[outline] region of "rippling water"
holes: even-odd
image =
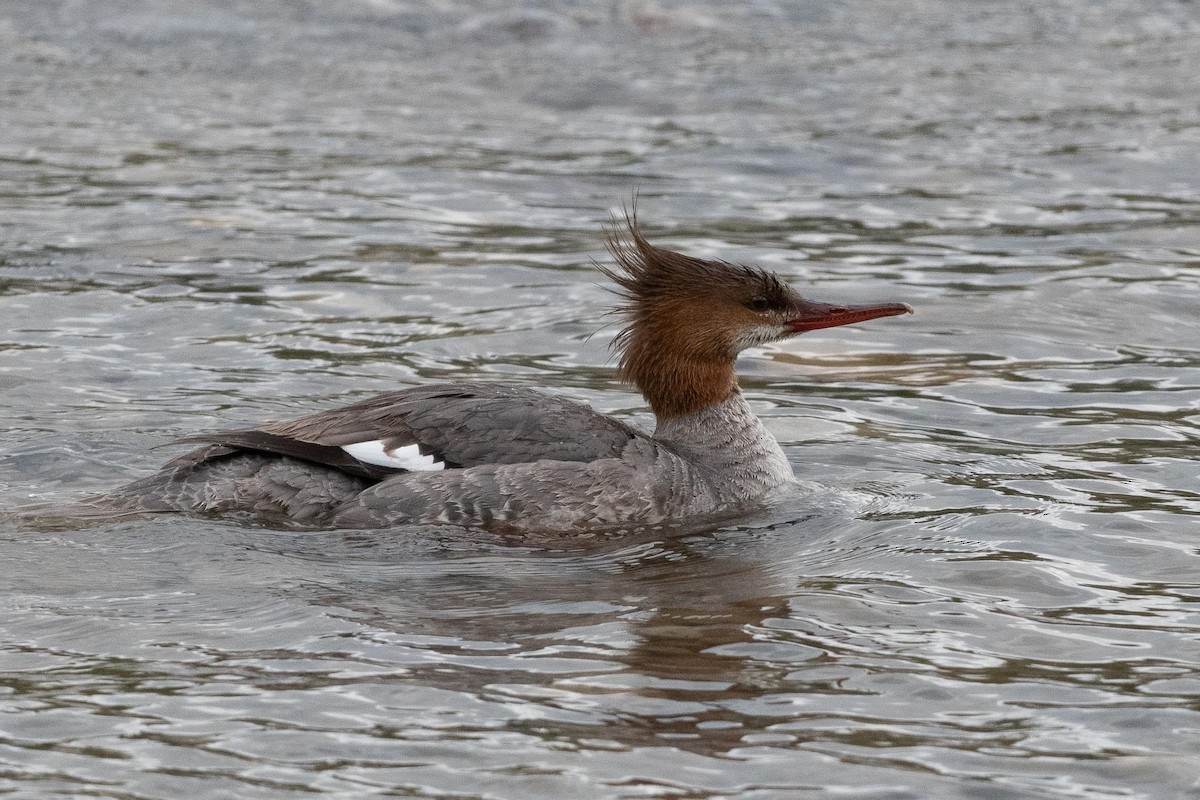
[[[0,505],[62,501],[149,472],[177,450],[157,449],[179,435],[293,415],[422,381],[483,378],[550,387],[644,425],[640,399],[612,378],[599,228],[632,195],[654,240],[697,255],[755,262],[778,270],[815,297],[908,300],[918,315],[810,335],[742,360],[743,385],[811,490],[732,527],[671,529],[592,539],[510,539],[449,528],[309,534],[190,519],[150,519],[47,534],[0,522],[0,794],[13,797],[288,798],[312,795],[465,798],[1200,798],[1200,181],[1200,17],[1187,2],[909,3],[504,3],[337,0],[321,3],[7,2],[0,10]]]

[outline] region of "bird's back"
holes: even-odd
[[[386,482],[391,484],[390,496],[397,498],[406,491],[416,499],[432,486],[459,482],[458,474],[490,465],[584,464],[622,458],[636,441],[655,448],[648,436],[581,403],[523,387],[472,383],[419,387],[376,396],[353,404],[257,428],[223,431],[187,438],[202,446],[167,463],[160,472],[76,505],[78,511],[95,515],[185,510],[218,513],[239,511],[308,524],[320,523],[356,499],[367,489]],[[548,475],[558,468],[544,467]]]

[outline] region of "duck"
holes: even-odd
[[[510,531],[580,531],[751,513],[773,492],[797,481],[783,449],[751,408],[739,385],[734,363],[741,351],[819,330],[914,312],[906,302],[851,305],[808,300],[775,274],[759,267],[694,257],[650,244],[632,213],[610,225],[605,241],[613,263],[598,268],[612,282],[623,327],[613,340],[620,379],[638,388],[656,419],[652,434],[569,398],[532,387],[473,381],[407,388],[293,419],[187,437],[194,448],[147,477],[78,503],[88,515],[203,514],[319,528],[362,529],[441,524]]]

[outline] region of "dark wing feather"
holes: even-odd
[[[207,443],[208,447],[197,450],[173,460],[165,466],[172,468],[190,465],[244,451],[265,452],[334,467],[351,475],[377,480],[395,474],[397,470],[361,462],[339,447],[316,444],[284,436],[275,435],[258,429],[224,431],[213,434],[184,438],[180,442]]]
[[[445,463],[447,468],[530,462],[544,459],[585,462],[618,456],[631,440],[643,434],[582,404],[522,387],[485,384],[459,384],[422,387],[376,396],[351,405],[253,429],[221,432],[188,438],[222,447],[207,454],[199,450],[178,460],[210,458],[246,450],[274,453],[334,467],[357,476],[378,479],[399,471],[363,463],[340,448],[345,445],[382,439],[388,449],[417,444],[421,452]]]

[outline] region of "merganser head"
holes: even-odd
[[[658,418],[680,416],[723,401],[738,387],[733,367],[737,354],[744,349],[815,330],[913,312],[912,307],[903,303],[860,305],[829,304],[806,300],[773,274],[760,268],[694,258],[653,246],[640,234],[635,215],[627,215],[624,228],[612,228],[606,245],[616,260],[616,269],[600,268],[619,288],[618,293],[625,302],[616,309],[629,323],[615,338],[614,345],[620,352],[621,377],[639,386]]]

